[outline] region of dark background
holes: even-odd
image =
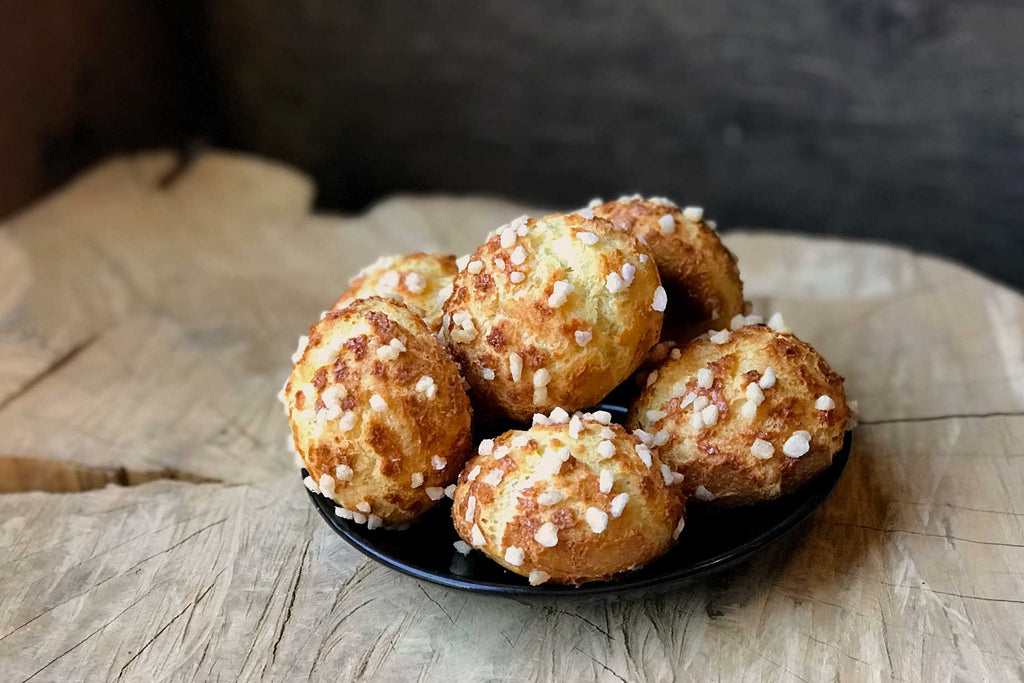
[[[322,208],[354,210],[391,191],[484,192],[567,208],[595,196],[637,191],[704,205],[720,223],[879,239],[949,255],[1023,288],[1024,279],[1024,3],[977,0],[792,0],[788,2],[725,0],[618,2],[388,2],[225,0],[140,3],[127,0],[40,0],[29,3],[3,2],[2,74],[0,78],[0,214],[15,211],[91,162],[113,152],[153,146],[205,144],[253,151],[295,164],[316,177]]]

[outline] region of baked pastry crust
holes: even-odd
[[[392,527],[410,522],[443,497],[443,487],[454,482],[470,452],[472,410],[456,364],[420,317],[395,300],[372,297],[355,301],[340,311],[331,311],[309,331],[308,342],[293,367],[283,393],[295,446],[311,478],[307,484],[334,499],[342,510],[341,515]]]
[[[650,252],[630,233],[615,230],[609,222],[575,214],[520,220],[499,230],[472,254],[465,268],[456,276],[451,297],[446,301],[443,331],[476,399],[499,415],[523,422],[536,412],[547,412],[558,406],[570,411],[588,407],[600,400],[634,371],[660,334],[665,294]]]
[[[383,257],[363,269],[350,280],[349,287],[332,306],[332,310],[343,309],[355,300],[375,296],[396,298],[422,317],[431,331],[436,333],[440,328],[444,300],[450,292],[450,285],[457,271],[456,256],[430,253],[415,253],[410,255]]]
[[[789,333],[777,332],[765,325],[750,325],[731,332],[725,331],[712,335],[723,344],[704,337],[685,345],[676,359],[670,357],[657,368],[653,379],[632,405],[626,422],[630,429],[641,429],[653,435],[661,459],[684,475],[683,489],[695,498],[723,505],[744,505],[769,500],[798,489],[829,466],[833,456],[841,447],[851,416],[843,388],[843,380],[814,348]],[[806,453],[797,441],[790,441],[799,430],[806,431]]]
[[[452,513],[456,530],[463,540],[506,568],[539,584],[545,580],[566,585],[608,579],[616,574],[642,566],[671,549],[683,525],[684,500],[677,483],[668,484],[660,461],[648,451],[649,466],[636,451],[647,447],[617,424],[604,424],[584,415],[562,424],[536,425],[525,431],[512,430],[485,444],[484,452],[468,462],[455,491]]]
[[[669,302],[661,338],[685,342],[711,329],[726,328],[733,316],[744,312],[743,288],[736,257],[722,242],[715,230],[703,219],[703,211],[694,206],[683,210],[664,198],[645,199],[635,196],[593,205],[594,215],[611,221],[617,228],[630,231],[648,244],[655,258]]]

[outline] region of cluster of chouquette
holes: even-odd
[[[374,528],[403,529],[440,500],[451,497],[458,552],[477,550],[533,583],[580,584],[635,569],[665,553],[680,538],[688,498],[706,505],[752,505],[794,491],[829,466],[852,419],[841,379],[812,347],[791,334],[777,314],[767,321],[748,313],[736,262],[698,206],[681,209],[667,199],[633,196],[539,219],[523,217],[495,230],[473,254],[461,258],[427,253],[385,258],[364,269],[300,342],[282,397],[308,488],[336,501],[336,515]],[[619,386],[631,404],[624,425],[614,423],[609,412],[592,408]],[[500,425],[515,427],[496,436]]]

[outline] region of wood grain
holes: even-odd
[[[399,196],[352,217],[308,214],[313,187],[301,174],[258,159],[218,153],[202,156],[168,188],[158,183],[174,157],[155,153],[111,160],[0,229],[0,453],[8,494],[0,496],[0,669],[9,680],[568,680],[1016,680],[1024,675],[1024,390],[1024,297],[951,263],[876,245],[745,232],[727,233],[758,311],[782,310],[797,333],[816,344],[847,380],[864,413],[847,472],[823,508],[793,535],[743,565],[711,579],[653,594],[529,602],[471,595],[417,582],[364,559],[318,521],[283,446],[287,427],[274,398],[298,334],[333,300],[349,275],[376,255],[414,246],[464,253],[489,229],[524,210],[501,200]],[[134,473],[126,487],[116,474],[61,480],[77,471]]]

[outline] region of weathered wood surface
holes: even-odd
[[[367,561],[330,532],[308,504],[283,443],[287,428],[275,398],[297,336],[330,303],[354,269],[377,254],[415,247],[465,252],[491,227],[521,212],[520,207],[492,200],[399,197],[352,218],[309,215],[312,186],[292,170],[223,153],[203,156],[165,188],[160,183],[176,162],[159,153],[110,161],[0,229],[0,457],[7,495],[0,496],[0,670],[5,680],[129,679],[646,680],[764,679],[769,680],[1014,680],[1024,673],[1024,297],[952,264],[880,246],[752,233],[728,233],[757,310],[782,310],[797,333],[815,343],[848,379],[849,394],[860,399],[863,416],[847,472],[826,505],[798,532],[735,570],[663,594],[530,603],[471,595],[417,582]],[[78,491],[110,482],[137,484]]]

